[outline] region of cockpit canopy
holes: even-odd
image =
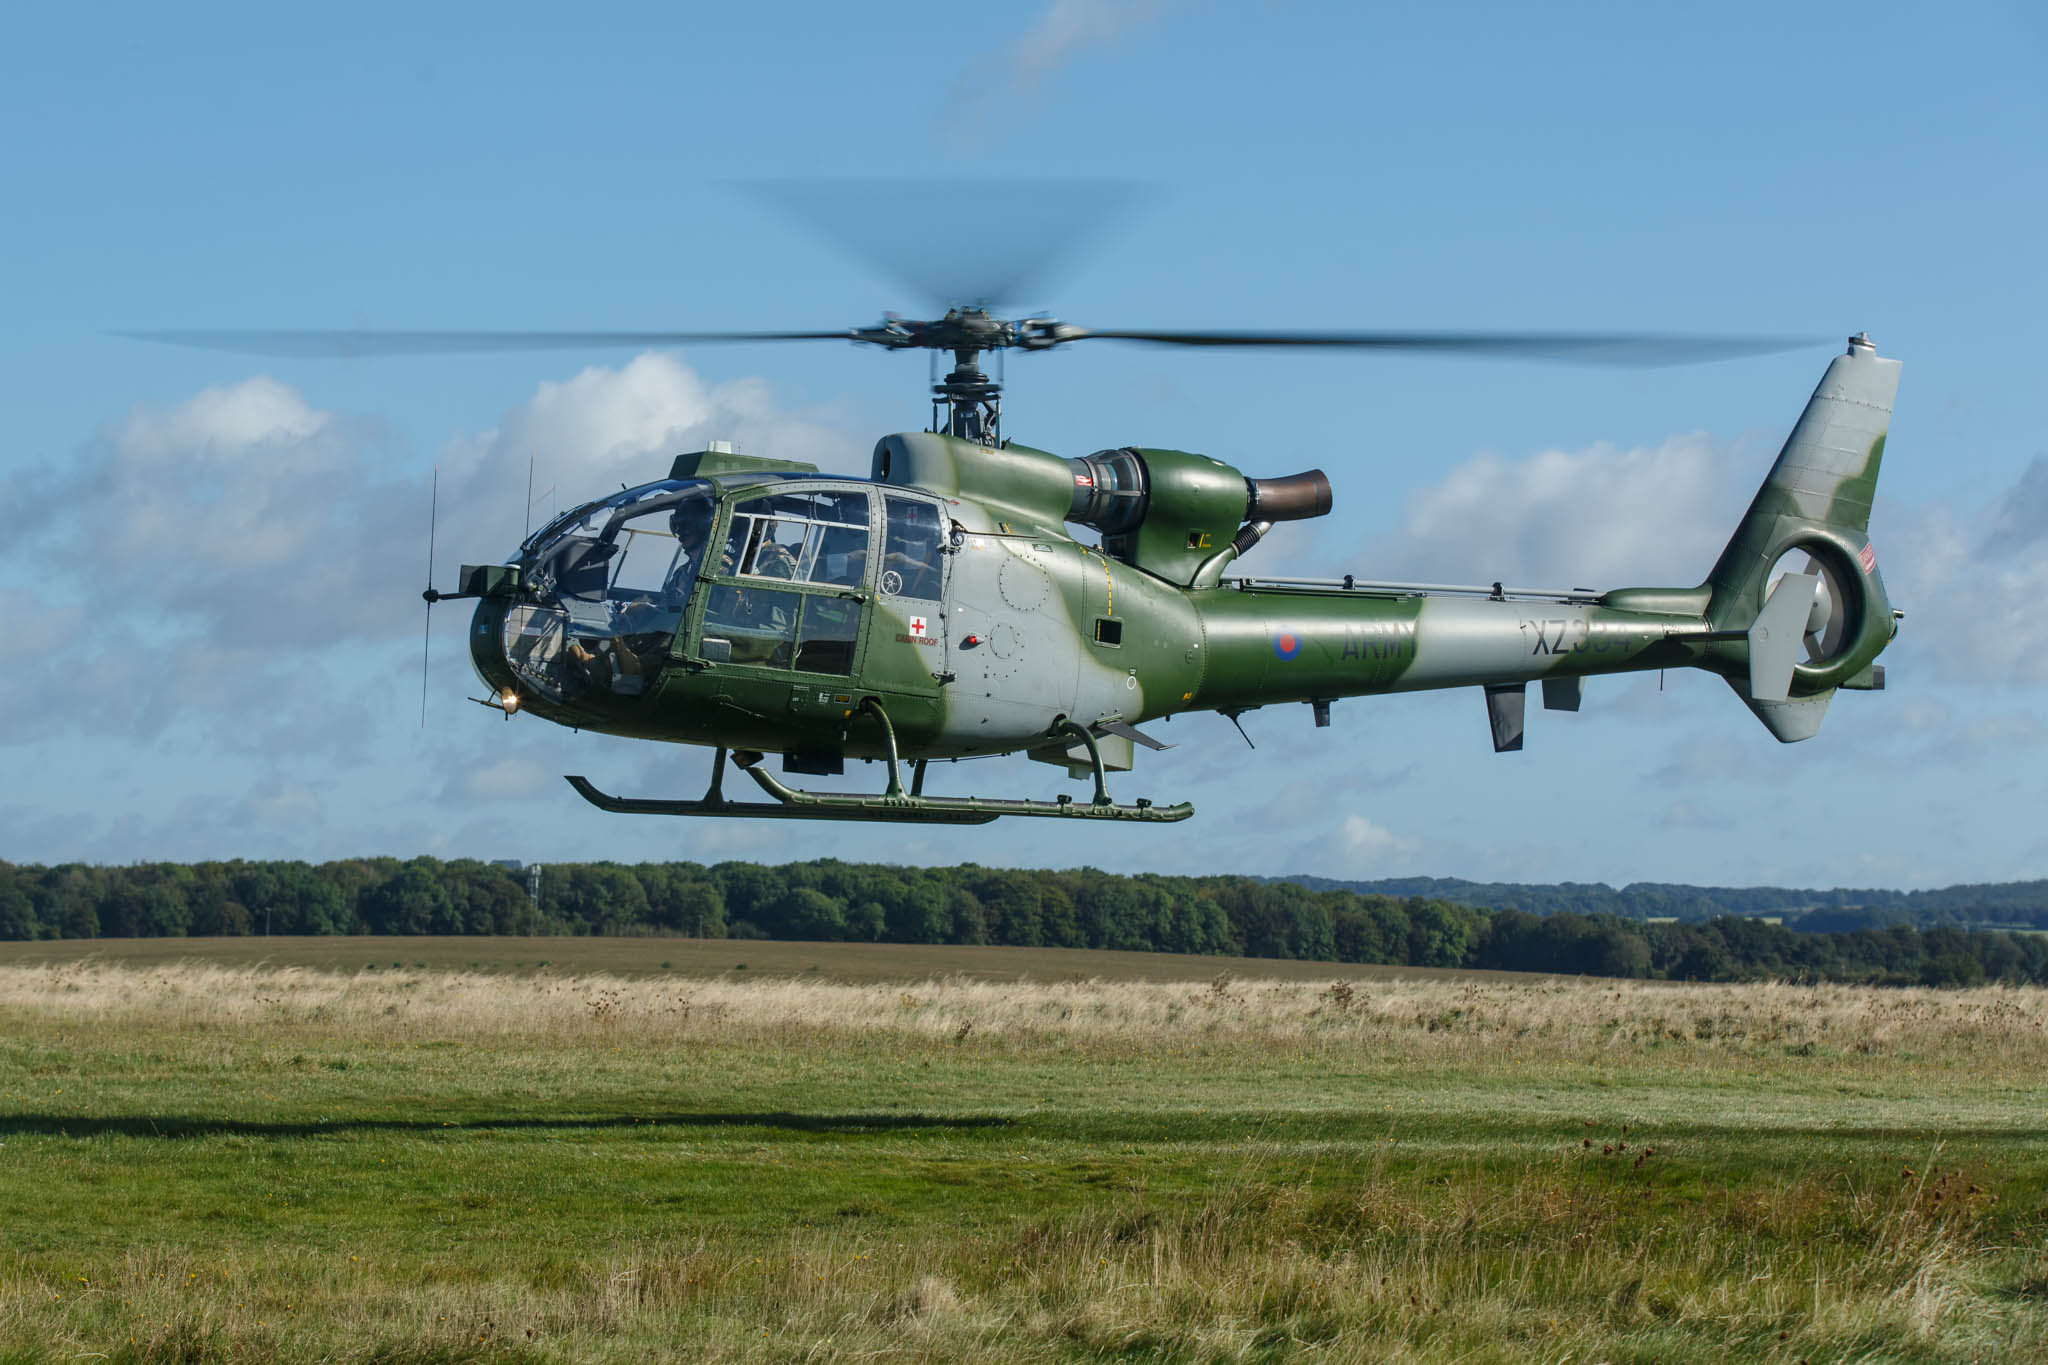
[[[664,664],[709,545],[715,510],[715,489],[705,480],[669,480],[630,489],[575,509],[547,524],[521,547],[529,596],[506,613],[506,659],[529,687],[553,697],[600,688],[624,695],[639,695]]]
[[[522,595],[505,613],[503,650],[522,687],[552,698],[644,695],[678,650],[696,648],[705,659],[736,665],[841,677],[853,673],[861,646],[864,593],[936,606],[941,594],[944,532],[938,506],[928,498],[853,481],[773,477],[763,483],[721,488],[706,480],[673,479],[632,488],[572,510],[548,523],[522,546]],[[721,500],[730,508],[720,540],[713,541]],[[678,642],[685,625],[702,636]],[[701,612],[691,598],[701,579]]]
[[[526,579],[541,594],[592,602],[629,602],[639,598],[668,599],[679,610],[701,565],[712,524],[715,493],[708,482],[670,480],[634,488],[570,511],[542,528],[521,548],[530,566]]]

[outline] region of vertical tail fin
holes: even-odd
[[[1846,353],[1832,362],[1708,580],[1715,593],[1708,614],[1720,625],[1745,627],[1762,605],[1767,571],[1786,550],[1815,537],[1838,542],[1857,555],[1867,546],[1868,522],[1899,377],[1900,361],[1878,357],[1869,341],[1859,333]]]
[[[1788,573],[1815,574],[1820,580],[1804,628],[1805,658],[1796,663],[1788,690],[1757,686],[1753,676],[1727,675],[1732,686],[1777,738],[1789,742],[1815,733],[1834,689],[1862,676],[1893,634],[1893,620],[1867,530],[1900,371],[1900,361],[1878,357],[1867,337],[1859,334],[1830,366],[1707,581],[1711,594],[1707,618],[1720,629],[1755,631],[1774,580]]]

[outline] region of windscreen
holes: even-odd
[[[686,604],[709,547],[713,513],[712,486],[701,481],[666,481],[634,488],[578,508],[551,523],[527,544],[529,599],[507,613],[505,642],[508,659],[528,684],[555,696],[574,696],[598,689],[625,696],[643,695],[666,662]]]

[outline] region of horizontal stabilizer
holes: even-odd
[[[1031,760],[1067,768],[1070,777],[1080,779],[1092,773],[1092,761],[1087,744],[1079,739],[1063,735],[1053,743],[1027,751],[1026,756]],[[1096,738],[1096,748],[1107,772],[1130,772],[1134,765],[1134,747],[1131,739],[1119,734],[1107,732],[1107,727],[1097,726],[1106,732]]]
[[[1153,751],[1163,751],[1175,748],[1176,744],[1160,740],[1125,722],[1119,721],[1104,721],[1095,726],[1098,730],[1117,736]]]
[[[1821,581],[1819,574],[1787,574],[1781,578],[1748,631],[1749,699],[1762,702],[1782,702],[1787,700],[1809,615],[1815,604]]]

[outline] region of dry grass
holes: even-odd
[[[1272,1049],[1444,1062],[1669,1058],[1672,1053],[1829,1055],[1935,1065],[1947,1072],[2048,1070],[2048,988],[1994,986],[1964,991],[1771,984],[1703,985],[1530,978],[1523,983],[1434,979],[1375,982],[1238,980],[1221,973],[1206,983],[991,981],[957,976],[886,985],[799,978],[672,980],[606,976],[393,970],[334,973],[302,968],[228,967],[195,963],[145,970],[89,959],[57,966],[0,966],[0,1019],[114,1032],[140,1027],[230,1035],[482,1039],[593,1045],[628,1037],[643,1045],[730,1044],[827,1036],[951,1043],[1014,1051],[1067,1047],[1143,1053],[1161,1048]]]

